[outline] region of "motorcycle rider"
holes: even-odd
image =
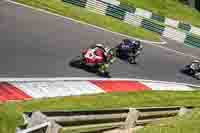
[[[91,46],[91,47],[83,51],[82,53],[84,57],[86,63],[92,65],[93,65],[103,62],[105,58],[104,55],[105,57],[104,52],[103,45],[99,44],[94,45],[96,46]]]
[[[198,60],[194,60],[193,62],[192,60],[191,67],[192,68],[196,71],[199,71],[200,73],[200,61]]]
[[[143,48],[143,47],[140,42],[140,41],[137,40],[125,39],[119,44],[121,45],[118,45],[117,51],[116,53],[119,58],[122,58],[127,59],[130,64],[136,64],[136,57],[139,56]]]
[[[82,52],[83,58],[84,56],[85,62],[86,64],[92,66],[99,65],[99,69],[98,69],[101,74],[106,74],[109,78],[109,72],[107,71],[109,67],[110,64],[114,62],[114,58],[113,55],[112,50],[111,50],[103,45],[104,44],[98,44],[94,45],[87,49]]]
[[[110,56],[112,55],[108,53],[109,49],[107,48],[102,44],[97,44],[93,46],[92,46],[84,51],[82,52],[84,53],[82,53],[85,59],[87,64],[95,65],[98,64],[105,63],[109,60],[107,60],[109,56]]]
[[[126,49],[130,49],[131,51],[129,52],[132,52],[135,56],[139,55],[141,51],[143,48],[143,47],[140,42],[141,41],[136,40],[126,39],[124,39],[120,45],[122,48]]]

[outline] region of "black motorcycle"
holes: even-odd
[[[200,80],[200,64],[195,62],[193,62],[190,64],[185,66],[181,71],[184,73],[194,77],[199,80]]]
[[[115,50],[117,50],[115,52],[117,57],[123,60],[127,60],[130,64],[136,64],[137,62],[137,58],[140,54],[140,51],[143,49],[137,50],[136,50],[133,48],[129,48],[125,49],[120,47],[119,45]]]

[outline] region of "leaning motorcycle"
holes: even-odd
[[[181,71],[184,73],[192,76],[199,80],[200,80],[200,71],[198,69],[196,64],[195,63],[191,63],[191,64],[185,66]]]
[[[106,52],[108,56],[106,57],[108,57],[105,62],[104,62],[97,64],[89,64],[85,61],[87,60],[85,59],[83,54],[80,54],[82,55],[76,57],[70,61],[70,65],[73,67],[74,67],[78,68],[83,69],[89,72],[95,73],[100,76],[103,77],[111,77],[110,74],[109,65],[113,63],[114,59],[114,53],[113,49],[108,49],[110,50],[106,50],[108,51]]]
[[[121,47],[117,47],[115,48],[116,56],[121,59],[126,60],[131,64],[136,64],[137,60],[137,58],[140,54],[140,51],[134,52],[132,51],[135,51],[131,49],[131,48],[127,50],[122,50],[122,48]]]

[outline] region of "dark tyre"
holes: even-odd
[[[128,62],[131,64],[136,64],[136,60],[135,57],[132,56],[128,58]]]
[[[194,69],[193,71],[189,66],[188,64],[187,66],[185,66],[182,70],[182,72],[190,75],[194,75],[195,71],[194,73]]]
[[[111,78],[110,74],[108,73],[110,72],[105,72],[104,75],[105,78]]]
[[[185,73],[189,73],[189,71],[188,67],[183,67],[185,68],[181,69],[181,72]]]
[[[77,56],[77,57],[71,60],[69,64],[71,65],[69,66],[76,67],[82,67],[83,65],[83,63],[80,56]]]
[[[103,72],[105,73],[100,72],[96,73],[101,77],[107,78],[111,78],[111,77],[109,73],[110,72]]]

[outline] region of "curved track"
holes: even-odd
[[[15,5],[7,2],[1,1],[0,4],[0,58],[1,62],[0,69],[0,77],[91,77],[95,77],[96,75],[76,68],[72,68],[67,64],[71,59],[78,55],[80,50],[94,43],[106,43],[111,46],[115,46],[124,37],[100,30],[86,25],[82,25],[75,22],[27,8]],[[117,60],[112,67],[112,71],[111,73],[112,77],[138,78],[145,79],[160,80],[182,82],[200,84],[200,81],[188,76],[179,73],[179,69],[192,60],[194,59],[188,56],[180,55],[174,52],[148,44],[144,44],[144,51],[141,57],[138,65],[130,65],[120,60]]]

